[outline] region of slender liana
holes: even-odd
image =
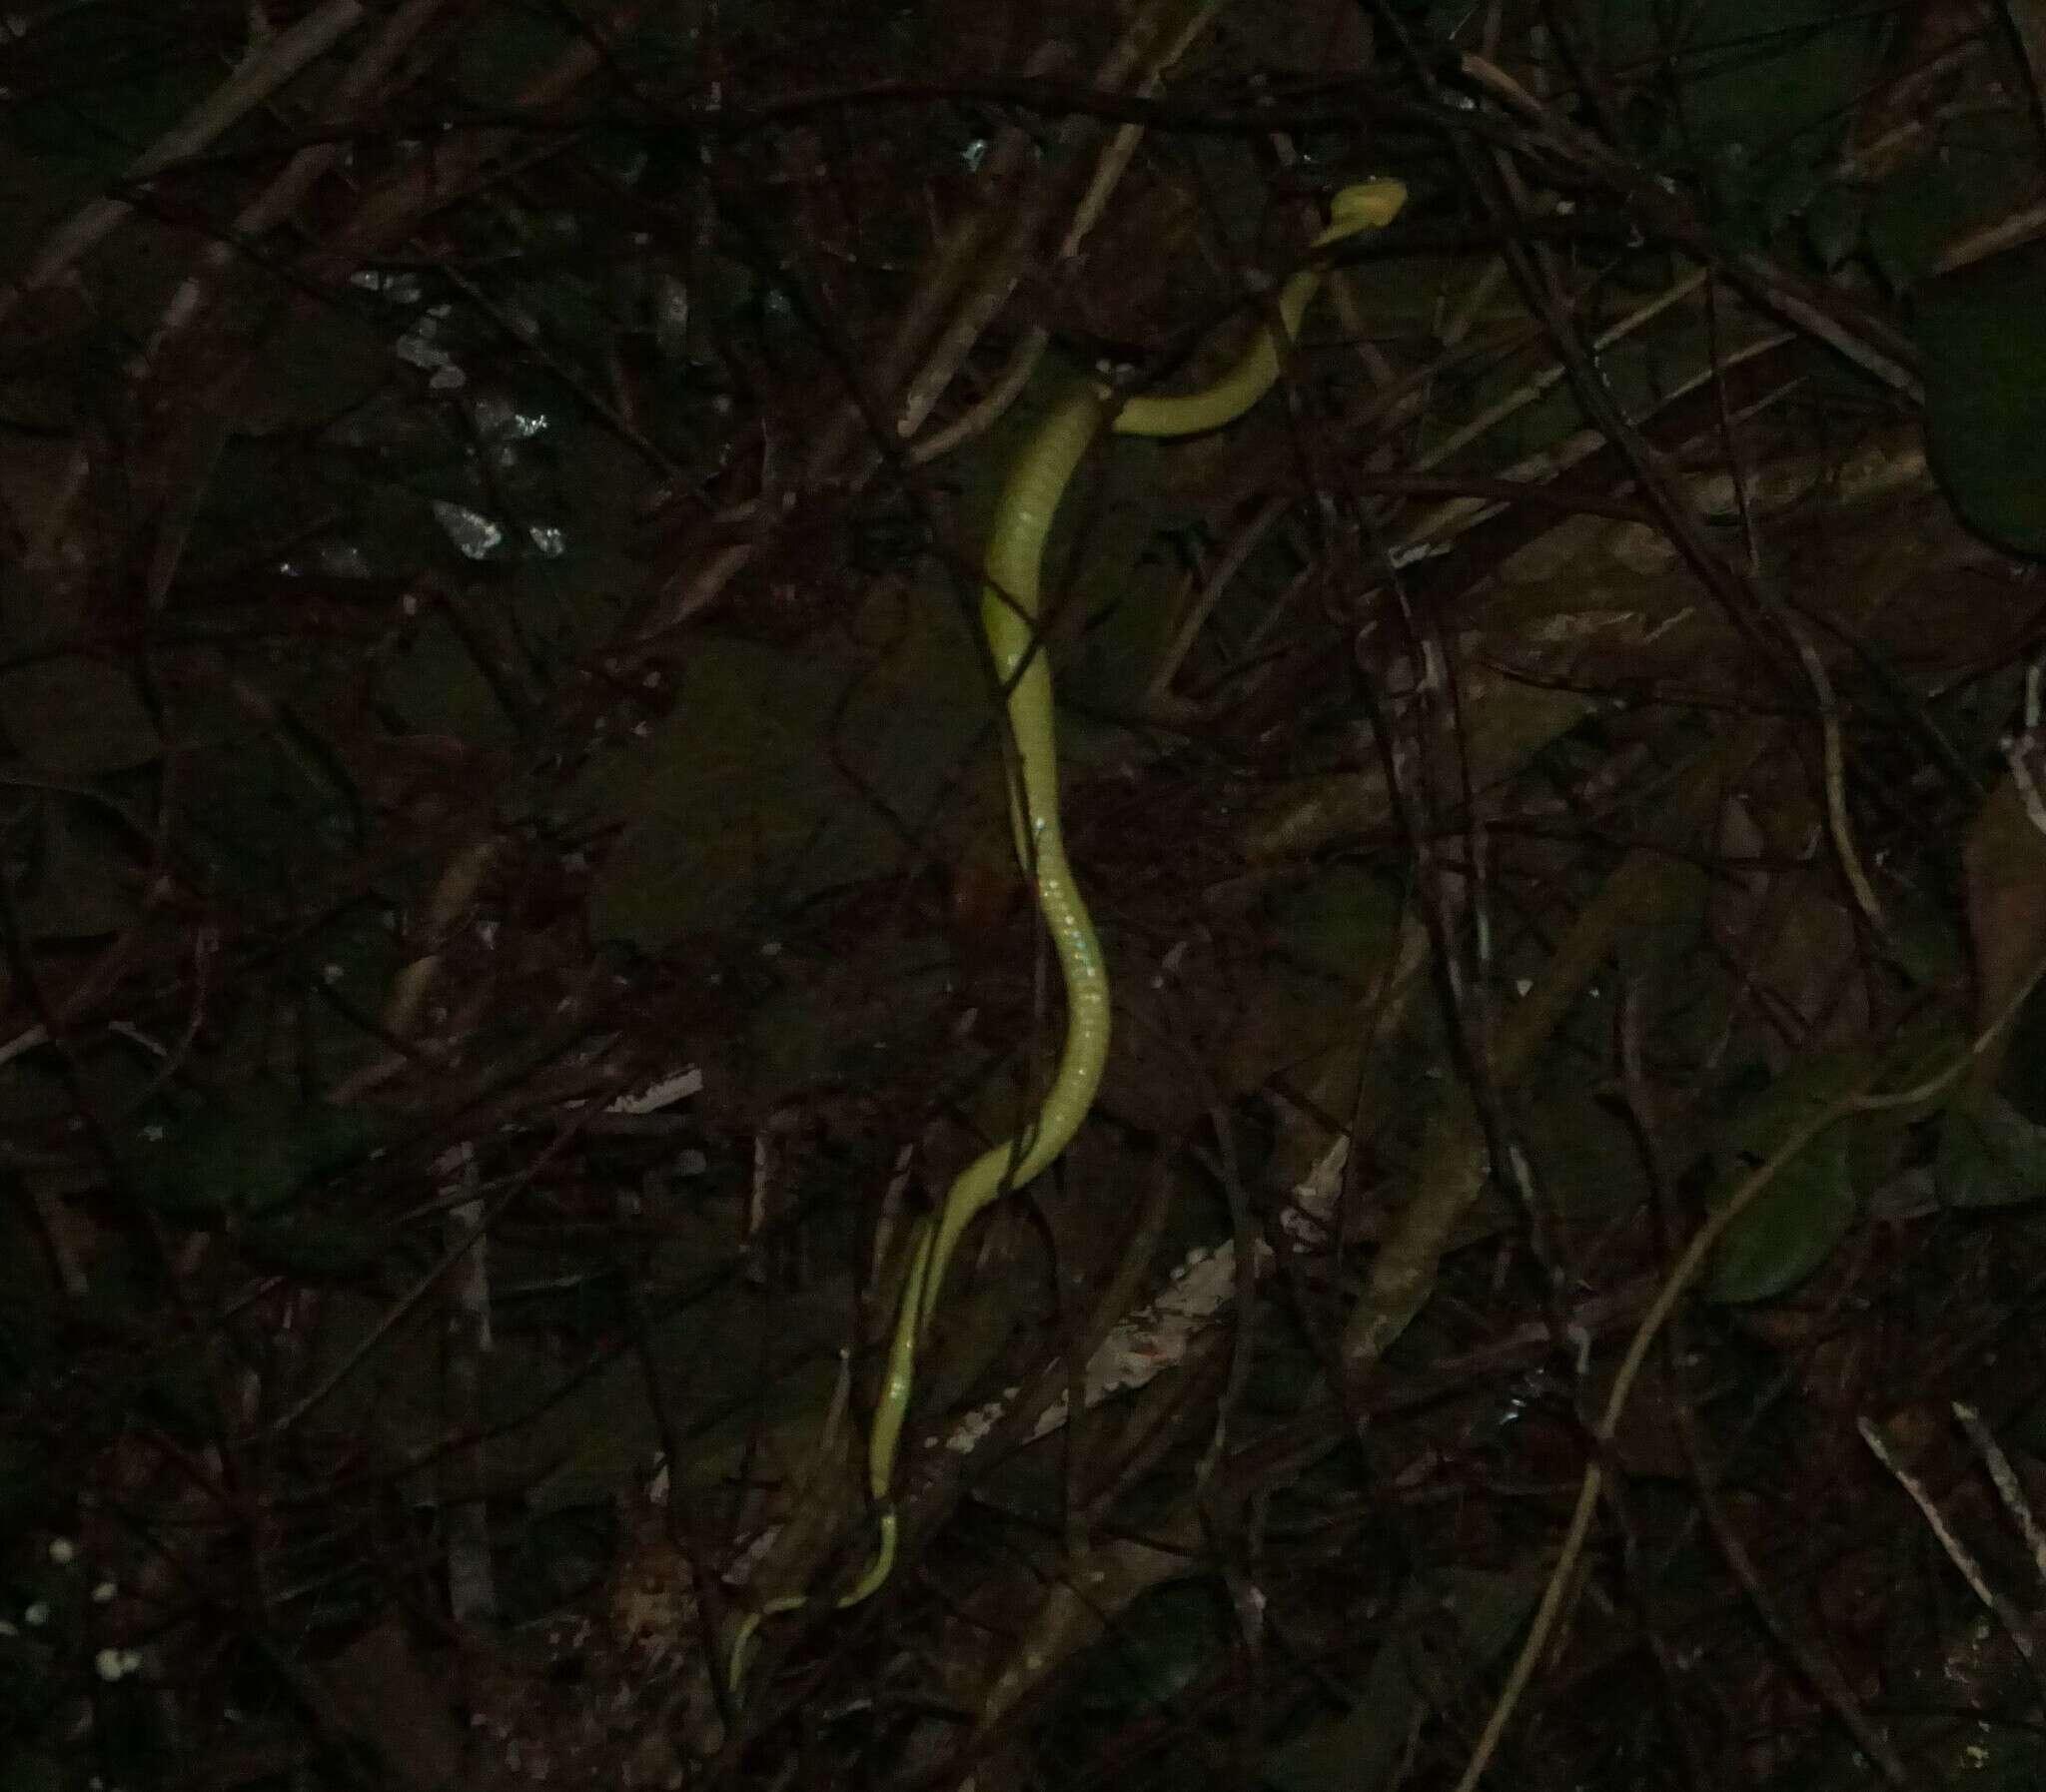
[[[938,1211],[917,1227],[889,1347],[885,1377],[869,1431],[868,1483],[878,1516],[877,1546],[865,1571],[835,1603],[843,1607],[864,1600],[886,1580],[894,1560],[897,1526],[891,1488],[901,1431],[913,1389],[916,1361],[950,1261],[967,1227],[1002,1195],[1028,1184],[1054,1161],[1083,1123],[1100,1084],[1110,1037],[1110,999],[1101,948],[1064,851],[1059,812],[1052,677],[1039,633],[1041,563],[1055,513],[1072,474],[1104,422],[1116,434],[1157,438],[1188,436],[1227,426],[1269,392],[1279,373],[1280,352],[1267,323],[1225,377],[1194,395],[1134,398],[1117,407],[1108,390],[1087,381],[1058,402],[1017,454],[997,507],[986,557],[981,619],[995,670],[1005,691],[1012,744],[1010,799],[1018,860],[1031,883],[1061,968],[1068,1016],[1056,1074],[1035,1117],[1016,1138],[989,1149],[957,1176]],[[1407,201],[1403,182],[1379,178],[1341,190],[1315,248],[1391,223]],[[1290,344],[1323,278],[1320,269],[1308,266],[1289,278],[1278,301],[1279,321]],[[759,1617],[800,1607],[804,1595],[776,1598],[742,1620],[731,1655],[734,1681]]]

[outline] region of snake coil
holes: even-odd
[[[916,1362],[950,1261],[967,1227],[1002,1194],[1024,1187],[1049,1166],[1079,1130],[1099,1087],[1110,1039],[1110,1004],[1105,965],[1093,926],[1065,855],[1059,815],[1052,679],[1039,630],[1039,578],[1047,537],[1068,481],[1104,422],[1116,434],[1156,438],[1182,437],[1224,427],[1251,409],[1277,380],[1281,354],[1266,324],[1227,376],[1195,395],[1133,398],[1117,408],[1111,392],[1085,381],[1055,405],[1014,460],[996,511],[986,559],[981,621],[1006,702],[1013,749],[1010,802],[1018,859],[1033,888],[1060,965],[1067,1008],[1066,1033],[1056,1073],[1035,1118],[1017,1137],[985,1152],[956,1177],[940,1209],[917,1228],[868,1442],[868,1488],[879,1515],[875,1553],[857,1581],[834,1602],[843,1608],[867,1599],[886,1579],[894,1561],[898,1525],[890,1489]],[[1390,223],[1405,205],[1408,190],[1396,179],[1376,179],[1339,191],[1316,249]],[[1278,301],[1279,320],[1290,344],[1321,282],[1321,270],[1308,266],[1289,278]],[[805,1595],[772,1599],[741,1619],[729,1660],[734,1685],[761,1617],[800,1608]]]

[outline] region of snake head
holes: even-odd
[[[1331,207],[1331,224],[1317,239],[1318,245],[1325,245],[1367,229],[1382,228],[1392,222],[1403,208],[1408,198],[1407,186],[1396,178],[1383,177],[1345,187],[1336,194]]]

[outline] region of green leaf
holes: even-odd
[[[51,777],[76,780],[134,768],[154,760],[161,750],[157,732],[128,672],[114,665],[75,654],[19,668],[0,677],[0,708],[8,739],[36,771]]]
[[[1909,165],[1893,176],[1871,197],[1866,214],[1866,234],[1871,255],[1882,276],[1891,288],[1901,293],[1918,284],[1935,266],[1940,246],[1964,216],[1967,203],[1950,171],[1936,160]]]
[[[1706,1290],[1709,1300],[1733,1304],[1769,1299],[1795,1286],[1820,1266],[1844,1238],[1856,1216],[1855,1194],[1848,1168],[1848,1129],[1838,1124],[1823,1133],[1779,1171],[1773,1181],[1718,1242]]]
[[[1215,1584],[1206,1580],[1171,1580],[1148,1591],[1132,1605],[1104,1642],[1088,1657],[1088,1681],[1083,1697],[1089,1709],[1116,1710],[1168,1701],[1190,1686],[1229,1646],[1229,1627]]]
[[[951,1002],[953,968],[926,937],[875,934],[832,965],[793,967],[788,985],[759,1004],[751,1018],[750,1097],[774,1108],[802,1091],[835,1081],[847,1087],[884,1088],[902,1071],[888,1062],[887,1052],[930,1028]]]
[[[262,339],[253,365],[239,388],[241,407],[236,430],[262,437],[324,424],[361,405],[392,377],[395,363],[391,340],[399,331],[385,322],[380,328],[354,311],[329,304],[295,317],[289,328],[273,329]],[[278,474],[293,463],[276,454],[274,443],[264,447],[272,461],[272,483],[283,484]]]
[[[1822,268],[1831,273],[1852,256],[1860,245],[1865,230],[1866,208],[1860,197],[1843,184],[1832,183],[1822,187],[1803,211],[1803,227],[1813,253]]]
[[[1543,1166],[1542,1183],[1555,1212],[1570,1224],[1610,1225],[1619,1214],[1637,1209],[1645,1198],[1637,1138],[1626,1121],[1588,1087],[1581,1073],[1581,1059],[1559,1050],[1543,1075],[1528,1116],[1527,1146],[1535,1161]],[[1570,1019],[1572,1035],[1580,1037],[1602,1022],[1608,1038],[1612,1021],[1597,1011],[1607,1005],[1602,998],[1586,995]]]
[[[1953,920],[1928,903],[1912,903],[1900,906],[1893,918],[1890,943],[1895,964],[1920,988],[1931,988],[1957,979],[1965,972],[1967,961],[1965,946]]]
[[[1849,1232],[1857,1213],[1849,1151],[1852,1129],[1841,1121],[1827,1128],[1780,1168],[1770,1184],[1722,1236],[1714,1252],[1705,1290],[1708,1300],[1731,1304],[1769,1299],[1797,1285],[1821,1265]],[[1739,1110],[1723,1129],[1717,1151],[1723,1199],[1728,1197],[1802,1125],[1856,1084],[1864,1067],[1854,1055],[1816,1057],[1775,1082]]]
[[[674,708],[637,742],[622,743],[591,758],[569,800],[579,814],[586,805],[598,822],[625,824],[590,881],[590,921],[599,938],[625,940],[653,952],[692,932],[735,924],[750,904],[796,870],[844,807],[825,774],[829,759],[824,733],[835,693],[820,668],[761,645],[710,639],[692,644]]]
[[[1885,280],[1898,292],[1913,288],[1933,271],[1944,247],[1969,229],[2003,217],[2031,194],[2032,144],[2016,137],[2007,122],[1980,116],[1950,118],[1937,128],[1925,152],[1893,171],[1870,196],[1867,209],[1867,239],[1871,257]]]
[[[1680,8],[1647,7],[1634,0],[1592,0],[1581,20],[1589,41],[1606,64],[1664,69],[1673,88],[1673,107],[1639,109],[1647,153],[1675,167],[1692,166],[1715,200],[1722,228],[1739,241],[1758,242],[1795,207],[1830,160],[1886,29],[1883,18],[1848,0],[1699,0]]]
[[[34,939],[79,939],[115,933],[135,916],[137,876],[125,870],[129,863],[127,845],[99,813],[54,797],[42,802],[37,856],[21,905],[24,931]]]
[[[0,1533],[19,1535],[53,1498],[47,1483],[50,1465],[42,1447],[24,1439],[0,1438]]]
[[[457,84],[465,99],[484,105],[510,105],[529,84],[556,66],[575,41],[551,8],[543,6],[498,7],[485,27],[462,33],[455,62]]]
[[[1414,1725],[1444,1700],[1458,1697],[1513,1643],[1539,1595],[1542,1576],[1452,1568],[1411,1585],[1370,1668],[1355,1706],[1342,1716],[1304,1731],[1267,1758],[1260,1774],[1265,1784],[1282,1792],[1386,1792],[1400,1782]]]
[[[811,892],[886,874],[902,864],[904,834],[928,826],[967,747],[985,728],[990,701],[970,633],[946,595],[921,589],[903,596],[882,592],[838,628],[786,650],[746,641],[699,637],[679,666],[673,709],[638,736],[592,757],[566,798],[577,825],[619,829],[590,883],[590,920],[598,935],[657,952],[685,935],[732,926],[755,904],[799,901]]]
[[[1309,966],[1350,983],[1367,986],[1380,977],[1398,947],[1402,909],[1398,892],[1382,880],[1359,867],[1335,864],[1278,900],[1273,937],[1286,953]]]
[[[264,1213],[288,1201],[307,1184],[351,1161],[374,1143],[378,1125],[370,1111],[304,1101],[287,1085],[266,1079],[224,1095],[164,1129],[160,1137],[145,1136],[133,1149],[146,1198],[165,1213],[198,1218],[233,1218]]]
[[[193,1445],[216,1435],[221,1416],[212,1366],[200,1341],[182,1336],[151,1353],[130,1359],[139,1372],[123,1403],[148,1414]]]
[[[800,1471],[811,1463],[839,1370],[833,1350],[820,1346],[782,1367],[807,1339],[819,1337],[827,1305],[840,1324],[851,1295],[846,1279],[837,1278],[790,1314],[777,1309],[771,1321],[774,1364],[764,1369],[757,1303],[731,1287],[651,1327],[646,1346],[667,1384],[685,1388],[692,1424],[680,1440],[680,1459],[669,1466],[676,1487],[728,1485],[727,1478],[771,1462],[775,1473]],[[559,1378],[558,1371],[537,1363],[516,1374],[493,1364],[498,1422],[524,1421],[517,1451],[531,1466],[520,1485],[527,1508],[542,1512],[610,1502],[663,1444],[662,1431],[646,1395],[646,1368],[628,1353],[539,1411],[540,1391]]]
[[[345,1284],[370,1269],[388,1249],[390,1241],[385,1229],[351,1217],[291,1212],[280,1215],[259,1217],[248,1226],[241,1239],[242,1253],[260,1268],[306,1282],[332,1285]]]
[[[47,1755],[19,1748],[9,1753],[0,1767],[0,1783],[13,1792],[61,1792],[65,1782],[63,1774],[56,1762]]]
[[[1967,1209],[1990,1209],[2025,1205],[2046,1197],[2046,1127],[2027,1119],[2007,1098],[1991,1090],[1974,1090],[1951,1106],[1942,1119],[1933,1185],[1945,1205]]]
[[[2038,498],[2046,484],[2046,255],[2035,245],[1939,282],[1920,307],[1916,335],[1925,353],[1929,449],[1935,474],[1966,521],[1995,543],[2018,553],[2046,554],[2046,508]]]

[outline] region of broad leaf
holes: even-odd
[[[2046,554],[2046,510],[2038,499],[2046,484],[2046,256],[2034,245],[1938,284],[1922,304],[1916,335],[1925,352],[1929,448],[1934,470],[1962,517],[1996,544],[2016,552]]]
[[[1989,1089],[1974,1089],[1954,1104],[1942,1119],[1933,1181],[1942,1201],[1951,1207],[1983,1209],[2025,1205],[2046,1196],[2046,1128],[2026,1118],[2004,1097]]]

